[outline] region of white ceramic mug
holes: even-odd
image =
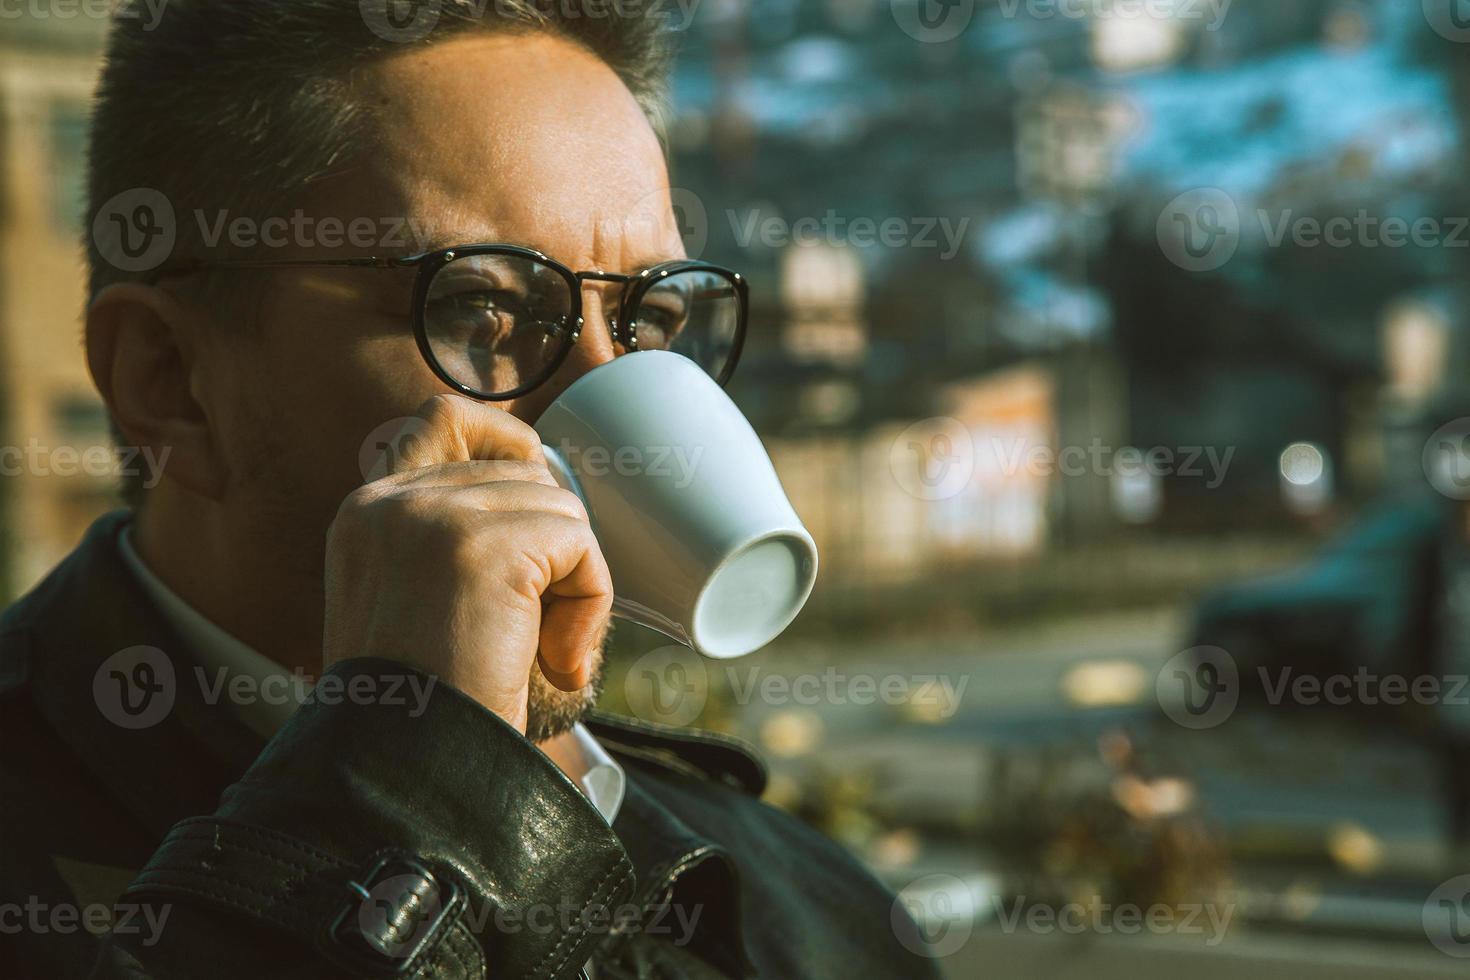
[[[556,480],[582,498],[614,580],[614,614],[657,630],[712,658],[733,658],[755,651],[779,635],[795,618],[811,593],[818,565],[815,544],[790,505],[758,436],[725,392],[694,361],[668,351],[643,351],[622,356],[580,377],[549,406],[535,425]]]

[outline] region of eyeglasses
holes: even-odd
[[[420,352],[436,375],[456,391],[484,401],[510,400],[527,394],[555,375],[582,334],[582,284],[591,281],[623,285],[614,315],[606,319],[612,341],[624,351],[667,350],[688,356],[723,386],[734,372],[743,345],[748,309],[748,283],[739,273],[694,259],[665,262],[632,276],[598,271],[576,272],[533,249],[509,244],[471,244],[400,258],[365,257],[330,260],[232,260],[181,264],[156,271],[149,281],[215,268],[314,267],[415,268],[418,274],[413,293],[413,328]]]

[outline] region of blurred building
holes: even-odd
[[[883,491],[856,478],[815,483],[851,501],[797,499],[798,507],[857,516],[841,536],[879,567],[940,568],[967,546],[976,560],[992,554],[995,538],[898,533],[894,527],[986,527],[1013,520],[1041,530],[1033,552],[1105,539],[1140,525],[1195,538],[1305,528],[1401,485],[1424,485],[1416,458],[1422,443],[1395,379],[1405,358],[1434,361],[1408,308],[1463,278],[1463,256],[1450,244],[1392,249],[1370,239],[1332,248],[1269,240],[1263,225],[1369,215],[1408,221],[1462,214],[1467,184],[1453,94],[1470,61],[1417,15],[1386,1],[1311,0],[1290,4],[1238,1],[1212,20],[1184,3],[1172,15],[1112,16],[1105,5],[1067,14],[1060,5],[978,6],[965,28],[946,40],[915,38],[884,5],[749,0],[693,21],[679,70],[674,147],[676,183],[705,202],[704,254],[748,271],[757,297],[785,297],[757,308],[745,365],[732,390],[761,430],[786,448],[808,443],[816,461],[837,441],[860,447],[952,411],[954,392],[989,386],[1015,369],[1040,370],[1049,380],[1052,447],[1158,447],[1183,456],[1203,447],[1231,460],[1222,481],[1095,472],[1040,481],[1044,512],[1035,524],[977,486],[909,513],[896,502],[871,519]],[[907,244],[841,248],[799,257],[741,233],[753,214],[792,221],[834,213],[849,219],[969,220],[962,247],[949,256]],[[1217,268],[1189,270],[1169,256],[1160,221],[1178,194],[1218,187],[1236,204],[1237,253]],[[848,293],[855,269],[863,301],[857,317],[817,314],[788,298]],[[1322,465],[1304,491],[1298,464],[1309,454]],[[1447,350],[1463,349],[1464,327],[1453,322]]]
[[[1453,249],[1263,247],[1255,213],[1324,219],[1366,207],[1378,215],[1455,215],[1467,197],[1453,96],[1470,77],[1464,53],[1385,1],[1235,2],[1221,21],[1062,15],[1062,5],[976,5],[973,20],[949,41],[918,40],[895,19],[902,4],[737,0],[698,7],[677,69],[671,143],[677,206],[703,257],[739,268],[752,280],[753,330],[731,392],[773,447],[799,509],[855,560],[825,563],[833,573],[907,575],[972,558],[1052,552],[1142,526],[1204,536],[1303,524],[1297,484],[1282,481],[1284,453],[1313,446],[1333,481],[1312,486],[1321,510],[1419,479],[1415,425],[1402,396],[1434,359],[1416,297],[1442,296],[1464,264]],[[5,447],[89,447],[106,439],[77,348],[83,126],[103,22],[31,16],[6,22],[0,46],[4,196],[0,203],[0,389]],[[967,487],[941,500],[905,488],[890,457],[894,442],[919,421],[951,418],[981,438],[969,448],[982,475],[988,434],[1014,414],[1007,400],[1017,377],[1037,379],[1020,403],[1042,406],[1049,447],[1211,447],[1234,454],[1226,484],[1101,472]],[[107,479],[23,473],[0,477],[16,541],[14,586],[26,583],[63,551],[90,514],[106,505]],[[1202,272],[1182,269],[1161,250],[1159,217],[1176,195],[1200,187],[1223,187],[1240,207],[1242,244],[1226,267]],[[880,225],[891,218],[933,241],[940,218],[964,231],[953,243],[852,244],[850,224],[795,242],[794,224],[831,215]],[[1465,348],[1466,327],[1447,315],[1451,352]]]
[[[73,546],[92,517],[110,505],[114,479],[97,465],[101,457],[96,447],[109,445],[105,416],[88,379],[80,342],[80,315],[84,307],[84,263],[81,243],[85,177],[85,130],[106,21],[75,12],[65,19],[56,15],[6,19],[0,37],[0,492],[8,536],[6,590],[13,593],[28,587]]]

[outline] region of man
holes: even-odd
[[[407,9],[369,0],[174,0],[155,28],[120,18],[111,38],[91,135],[92,297],[86,320],[86,359],[123,444],[165,461],[161,482],[94,526],[76,553],[7,613],[0,631],[3,745],[0,973],[7,977],[417,977],[919,977],[933,974],[894,899],[836,846],[759,802],[761,765],[728,740],[586,716],[596,696],[611,597],[609,574],[579,501],[552,482],[530,422],[575,378],[639,343],[731,357],[739,335],[696,335],[697,311],[656,306],[646,283],[685,271],[658,133],[668,54],[657,16],[594,3],[447,3]],[[263,695],[326,670],[300,708]]]

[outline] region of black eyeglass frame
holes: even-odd
[[[623,284],[615,316],[608,318],[612,340],[630,353],[637,351],[636,320],[631,316],[651,288],[674,274],[703,271],[724,277],[734,288],[738,307],[735,334],[727,359],[715,381],[723,387],[734,373],[742,351],[748,321],[749,291],[747,280],[737,271],[698,260],[675,260],[658,264],[635,275],[594,271],[578,272],[534,249],[514,244],[485,243],[453,246],[405,257],[365,257],[334,259],[226,260],[212,261],[202,260],[158,269],[147,279],[149,283],[217,268],[302,268],[321,267],[390,269],[415,267],[417,276],[412,296],[414,337],[422,356],[438,378],[457,392],[481,401],[505,401],[521,397],[541,386],[559,370],[581,336],[584,327],[582,289],[585,282],[607,282]],[[451,261],[478,255],[502,255],[533,260],[556,272],[566,282],[570,296],[569,325],[560,349],[535,378],[508,392],[489,394],[460,383],[447,372],[433,352],[427,329],[428,297],[434,276]]]

